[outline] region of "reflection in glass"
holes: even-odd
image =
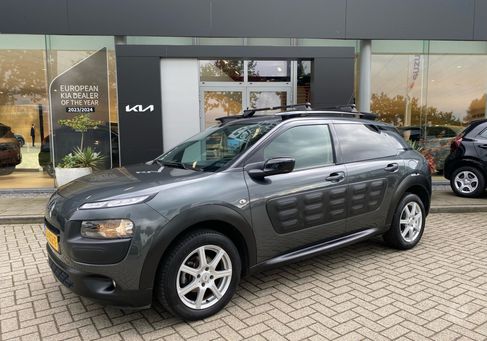
[[[219,127],[212,127],[192,137],[157,159],[165,166],[211,172],[216,171],[226,166],[238,155],[242,153],[253,145],[275,126],[279,122],[276,120],[271,120],[259,122],[251,122],[244,120],[231,125],[226,125]]]
[[[326,165],[333,163],[333,151],[329,129],[327,125],[311,125],[309,126],[301,126],[292,128],[286,131],[277,137],[268,145],[264,149],[264,160],[277,157],[290,157],[295,159],[295,170]]]
[[[39,171],[40,167],[38,156],[42,139],[49,134],[49,127],[46,72],[45,63],[45,50],[40,47],[45,46],[43,36],[0,35],[0,174],[0,188],[31,187],[53,187],[53,179]],[[13,172],[20,169],[29,171],[27,172]]]
[[[311,67],[312,63],[308,60],[297,60],[297,96],[296,103],[305,103],[311,101],[310,91],[311,87]]]
[[[290,61],[248,61],[248,82],[290,82]]]
[[[250,91],[249,96],[250,104],[249,108],[264,108],[278,106],[283,106],[287,105],[287,91]]]
[[[205,82],[215,81],[220,82],[242,82],[244,79],[244,62],[241,60],[234,60],[221,59],[217,60],[200,60],[200,81]]]
[[[487,83],[487,55],[463,54],[415,54],[397,55],[372,55],[372,87],[371,110],[379,114],[380,119],[400,127],[406,139],[417,143],[422,148],[422,152],[429,159],[436,170],[441,171],[452,139],[462,128],[474,120],[486,117]]]
[[[203,96],[205,120],[205,127],[209,127],[215,125],[217,122],[214,120],[219,117],[226,116],[235,115],[241,113],[242,107],[243,95],[241,91],[204,91]]]

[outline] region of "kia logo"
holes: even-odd
[[[142,104],[141,106],[140,104],[138,105],[132,105],[134,106],[126,105],[125,107],[125,111],[128,112],[147,112],[145,111],[153,112],[154,110],[154,105],[148,105],[148,106],[144,108]]]

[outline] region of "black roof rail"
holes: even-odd
[[[377,115],[373,113],[360,112],[356,111],[351,111],[335,110],[331,110],[309,111],[293,111],[277,113],[276,115],[280,116],[284,119],[296,117],[309,117],[318,116],[339,117],[350,117],[371,120],[376,120]]]
[[[320,110],[335,110],[349,112],[357,112],[356,105],[354,104],[340,104],[342,105],[331,106],[321,107],[315,108],[313,109]]]
[[[304,103],[294,104],[288,105],[271,107],[259,108],[251,109],[247,109],[243,111],[242,117],[246,118],[251,117],[257,112],[260,111],[264,111],[281,109],[284,110],[289,109],[291,108],[296,109],[300,107],[304,107],[305,110],[311,110],[311,104],[308,102]]]
[[[223,124],[239,119],[253,117],[256,112],[280,109],[284,111],[275,114],[275,116],[280,116],[282,119],[300,116],[319,116],[323,115],[335,117],[352,117],[371,120],[376,120],[377,116],[375,113],[361,112],[357,111],[355,104],[346,104],[321,108],[317,110],[312,110],[310,102],[305,103],[295,104],[290,105],[270,107],[263,108],[249,109],[244,110],[242,114],[238,115],[217,117],[216,120]],[[295,110],[301,107],[305,110]],[[285,109],[295,109],[288,111]]]

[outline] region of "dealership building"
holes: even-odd
[[[52,168],[76,147],[93,149],[104,156],[101,169],[150,160],[191,136],[215,124],[216,117],[239,114],[243,109],[310,102],[315,109],[355,103],[359,110],[376,112],[381,120],[412,131],[416,128],[424,141],[448,137],[448,131],[456,132],[473,120],[486,117],[487,69],[487,0],[197,0],[102,0],[1,0],[0,5],[0,190],[26,188],[54,188]],[[18,162],[9,144],[8,126],[21,145]]]

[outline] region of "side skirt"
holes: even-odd
[[[356,243],[368,239],[373,236],[381,233],[381,229],[377,228],[371,228],[335,239],[326,241],[299,249],[273,258],[252,266],[249,270],[249,274],[252,274],[287,264],[303,260],[311,257]]]

